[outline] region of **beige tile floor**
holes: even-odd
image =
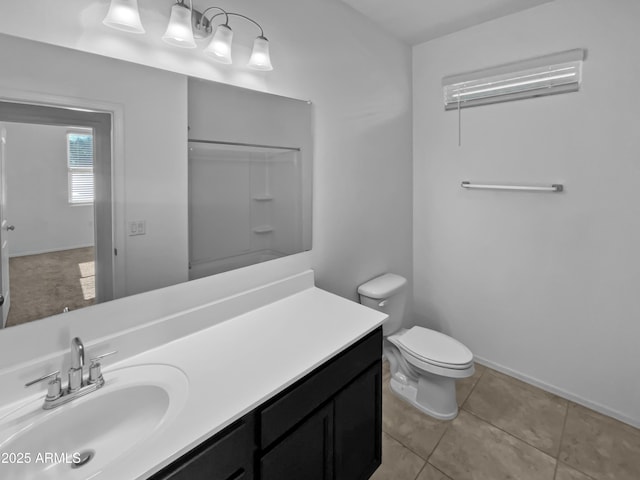
[[[439,421],[419,412],[390,391],[388,365],[385,361],[383,393],[383,461],[372,480],[640,480],[640,430],[477,364],[474,376],[457,382],[457,393],[460,410],[458,417],[452,421]]]

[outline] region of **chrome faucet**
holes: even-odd
[[[78,391],[83,385],[84,354],[84,346],[79,337],[76,337],[71,340],[71,367],[68,373],[68,390],[70,393]]]
[[[71,367],[75,369],[84,367],[84,345],[79,337],[76,337],[71,340]]]
[[[80,338],[76,337],[71,340],[71,366],[68,372],[68,384],[67,388],[63,389],[61,384],[60,371],[56,371],[30,382],[24,385],[27,387],[48,379],[52,379],[48,382],[48,391],[44,401],[43,409],[48,410],[69,402],[76,398],[83,396],[100,388],[105,384],[101,371],[101,367],[100,360],[117,352],[113,351],[92,358],[88,376],[85,380],[83,373],[85,361],[84,354],[84,346]]]

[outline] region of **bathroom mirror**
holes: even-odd
[[[113,268],[113,298],[120,298],[311,249],[312,129],[312,104],[303,101],[207,81],[109,58],[0,34],[1,48],[0,102],[22,102],[112,114],[112,176],[113,265],[95,263],[95,245],[101,231],[87,182],[91,183],[91,141],[99,142],[83,124],[49,125],[7,123],[0,105],[0,122],[5,128],[4,159],[7,203],[3,213],[2,235],[9,243],[7,269],[3,263],[3,293],[7,290],[8,315],[3,315],[2,328],[93,304],[100,288],[95,270]],[[20,311],[20,301],[32,312],[12,322],[11,311]],[[20,294],[18,290],[42,282],[38,289]]]

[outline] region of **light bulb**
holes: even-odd
[[[273,70],[270,58],[269,47],[269,42],[264,36],[260,36],[255,39],[251,56],[248,65],[252,69],[264,71],[269,71]]]
[[[222,24],[217,26],[212,39],[204,51],[205,54],[214,60],[224,64],[232,64],[231,53],[231,47],[233,35],[233,32],[229,26],[224,24]]]
[[[196,44],[194,39],[192,27],[192,11],[183,4],[177,3],[172,8],[169,23],[166,31],[162,38],[167,43],[171,45],[183,48],[196,48]]]
[[[103,21],[103,24],[112,28],[128,32],[142,34],[146,32],[142,25],[140,18],[138,7],[137,0],[111,0],[110,7],[106,16]]]

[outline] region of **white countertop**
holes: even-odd
[[[317,288],[313,287],[177,340],[137,355],[105,369],[104,376],[107,382],[104,389],[108,388],[110,370],[134,365],[151,364],[168,364],[181,369],[189,379],[187,402],[175,420],[163,427],[162,431],[145,441],[142,448],[135,448],[102,471],[95,479],[145,479],[272,397],[381,325],[386,315]]]

